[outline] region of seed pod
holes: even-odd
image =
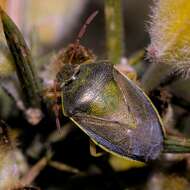
[[[91,138],[94,142],[107,151],[125,158],[129,158],[141,161],[147,161],[156,159],[160,154],[163,148],[163,136],[162,124],[159,116],[157,112],[149,99],[138,86],[121,73],[108,62],[92,62],[94,63],[82,64],[78,67],[77,72],[74,72],[71,78],[65,82],[64,77],[60,78],[65,74],[59,75],[59,82],[63,84],[61,85],[62,99],[62,106],[64,115],[67,116]],[[63,68],[61,72],[65,72]]]

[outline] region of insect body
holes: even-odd
[[[64,115],[70,117],[72,121],[78,125],[94,142],[106,150],[121,156],[143,161],[153,160],[157,158],[162,150],[163,146],[163,134],[160,120],[158,115],[150,101],[140,88],[139,88],[131,81],[110,64],[107,62],[94,62],[86,64],[81,64],[78,69],[78,70],[68,83],[66,83],[62,80],[63,85],[61,90],[62,96],[62,106]]]
[[[68,117],[82,129],[93,141],[104,149],[120,156],[127,158],[135,159],[141,161],[147,161],[156,159],[160,154],[163,148],[163,134],[162,125],[158,113],[149,99],[137,85],[130,80],[112,65],[107,61],[96,61],[94,54],[91,51],[79,44],[79,41],[86,27],[86,23],[79,33],[78,38],[75,43],[68,46],[60,58],[63,64],[61,69],[57,75],[57,82],[61,90],[62,108],[64,115]],[[87,24],[90,23],[97,13],[95,11],[87,20]]]

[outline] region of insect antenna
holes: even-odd
[[[88,26],[94,19],[98,13],[97,9],[96,11],[95,11],[87,18],[85,22],[82,26],[79,32],[75,41],[73,51],[69,61],[69,64],[71,64],[71,63],[76,51],[75,51],[80,43],[80,41],[86,32],[86,30]]]
[[[88,26],[94,19],[98,13],[97,9],[96,11],[93,12],[87,19],[81,28],[77,36],[76,42],[79,43],[82,37],[83,37],[86,32],[86,30]]]

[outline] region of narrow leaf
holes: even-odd
[[[21,84],[24,96],[24,100],[26,107],[40,107],[40,101],[41,101],[39,81],[37,76],[35,72],[34,65],[32,64],[32,60],[29,48],[28,48],[24,39],[21,33],[17,27],[8,15],[1,9],[0,10],[0,14],[3,26],[4,32],[7,42],[9,48],[13,58],[20,83]]]

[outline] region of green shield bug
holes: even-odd
[[[137,85],[115,67],[108,61],[97,61],[91,51],[79,44],[79,40],[84,33],[87,23],[88,25],[97,13],[96,11],[88,18],[86,23],[83,27],[78,36],[77,42],[68,46],[64,52],[62,58],[63,66],[57,75],[57,79],[61,92],[61,97],[63,114],[68,117],[94,141],[98,145],[105,150],[111,153],[115,154],[124,158],[133,159],[140,161],[149,161],[158,158],[163,149],[163,145],[164,133],[162,127],[162,123],[158,114],[155,108],[149,99]]]

